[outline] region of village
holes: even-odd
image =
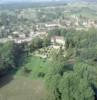
[[[95,14],[90,9],[90,12],[86,12],[87,14],[88,15],[86,17],[84,13],[80,14],[78,14],[80,10],[88,10],[86,8],[82,8],[82,6],[88,6],[88,5],[79,5],[79,7],[75,5],[69,4],[65,5],[57,6],[48,7],[36,8],[18,9],[12,11],[8,10],[5,10],[0,13],[0,43],[4,43],[9,41],[13,41],[15,43],[20,43],[18,44],[25,42],[31,42],[34,38],[38,37],[42,39],[48,36],[49,35],[49,31],[55,29],[65,29],[67,30],[72,29],[80,31],[82,30],[87,31],[91,28],[97,28],[97,19],[95,18],[91,18],[88,14],[92,13]],[[64,37],[55,35],[54,37],[56,38],[58,38],[59,41],[63,41],[63,38]],[[76,13],[75,11],[75,7],[79,9],[76,9]],[[50,39],[52,43],[52,39],[53,37],[52,37]],[[91,5],[90,6],[89,4],[89,8],[91,8]],[[71,7],[72,9],[69,8]],[[94,14],[93,16],[95,17]]]
[[[73,13],[73,10],[68,9],[64,6],[60,6],[58,7],[46,7],[35,9],[36,8],[20,9],[22,10],[17,9],[14,11],[12,11],[10,17],[9,17],[5,20],[4,21],[2,17],[0,20],[1,25],[0,28],[0,43],[6,43],[11,41],[12,42],[16,44],[20,44],[25,43],[31,44],[32,43],[34,39],[39,38],[43,40],[47,37],[49,37],[49,32],[53,30],[59,29],[63,29],[69,31],[67,30],[73,29],[77,31],[87,31],[91,28],[97,28],[97,20],[94,18],[89,18],[82,15],[70,14],[72,15],[66,15],[64,14]],[[65,52],[66,54],[65,47],[66,49],[65,43],[66,45],[66,40],[64,36],[60,35],[59,36],[56,32],[55,34],[50,36],[50,45],[46,48],[42,48],[44,49],[44,53],[50,49],[50,51],[55,50],[60,50],[61,47]],[[36,55],[41,56],[36,50],[35,56]],[[49,54],[42,54],[42,57],[44,57],[48,55]],[[47,50],[45,52],[45,49],[49,49]],[[6,12],[9,14],[9,11]],[[69,5],[66,6],[69,7]],[[51,11],[52,9],[52,13]],[[47,12],[48,10],[48,14]],[[60,12],[61,10],[61,14]],[[14,18],[15,16],[15,20]],[[40,51],[42,51],[41,49]],[[10,18],[11,17],[13,18]],[[5,24],[2,24],[3,23]]]
[[[25,29],[26,25],[25,27],[20,25],[18,27],[22,27],[20,29],[18,28],[18,30],[17,31],[13,30],[10,34],[10,31],[13,29],[9,28],[7,30],[5,26],[0,27],[1,34],[4,29],[6,33],[7,32],[8,35],[5,37],[0,38],[0,43],[2,43],[10,41],[14,41],[16,43],[29,42],[33,41],[31,40],[36,37],[45,38],[45,36],[48,36],[48,31],[59,28],[68,29],[66,30],[73,28],[71,29],[79,30],[83,30],[88,31],[88,29],[93,28],[97,28],[97,21],[95,20],[86,19],[82,18],[81,19],[78,17],[74,15],[71,15],[73,16],[67,18],[65,17],[64,19],[60,19],[49,22],[43,23],[38,23],[34,25],[32,24],[29,28],[27,32],[25,32]]]

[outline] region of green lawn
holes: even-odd
[[[40,75],[38,74],[44,74],[44,76],[47,72],[50,65],[48,60],[47,59],[43,59],[39,57],[32,56],[29,60],[27,64],[24,65],[24,67],[25,67],[30,70],[32,71],[30,72],[28,78],[34,79],[38,78],[42,78],[38,76]],[[17,76],[20,75],[18,76],[23,75],[23,67],[18,71],[17,70],[16,76]]]

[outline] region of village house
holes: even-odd
[[[48,36],[48,33],[46,32],[39,32],[39,34],[38,34],[41,39],[42,37],[42,39]]]
[[[33,31],[31,31],[29,35],[29,37],[34,37],[32,36],[36,33]]]
[[[32,40],[32,38],[28,37],[30,38],[18,39],[18,38],[13,40],[14,42],[15,43],[20,44],[25,42],[30,43]]]
[[[59,26],[59,24],[57,23],[52,23],[54,22],[45,24],[45,28],[49,30],[56,28],[60,27]]]
[[[26,38],[26,36],[23,32],[22,34],[19,34],[19,38],[22,38],[20,39],[25,38]]]
[[[16,35],[20,34],[19,33],[18,31],[15,31],[11,34]]]
[[[64,49],[65,47],[65,38],[62,36],[54,36],[52,37],[51,38],[51,42],[53,46],[53,48],[58,49],[61,47]]]
[[[12,34],[13,39],[14,38],[18,37],[19,33],[18,31],[14,31]]]
[[[13,39],[12,35],[8,35],[8,39],[12,40]]]

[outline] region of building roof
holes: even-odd
[[[51,38],[56,39],[64,40],[64,37],[62,36],[54,36]]]

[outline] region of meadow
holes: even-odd
[[[19,76],[25,76],[31,79],[36,79],[43,78],[47,72],[49,67],[49,61],[46,59],[44,59],[40,57],[31,56],[29,59],[29,61],[22,67],[21,67],[20,71],[19,69],[15,75],[16,77]],[[29,71],[27,74],[24,70],[24,68],[27,68]]]

